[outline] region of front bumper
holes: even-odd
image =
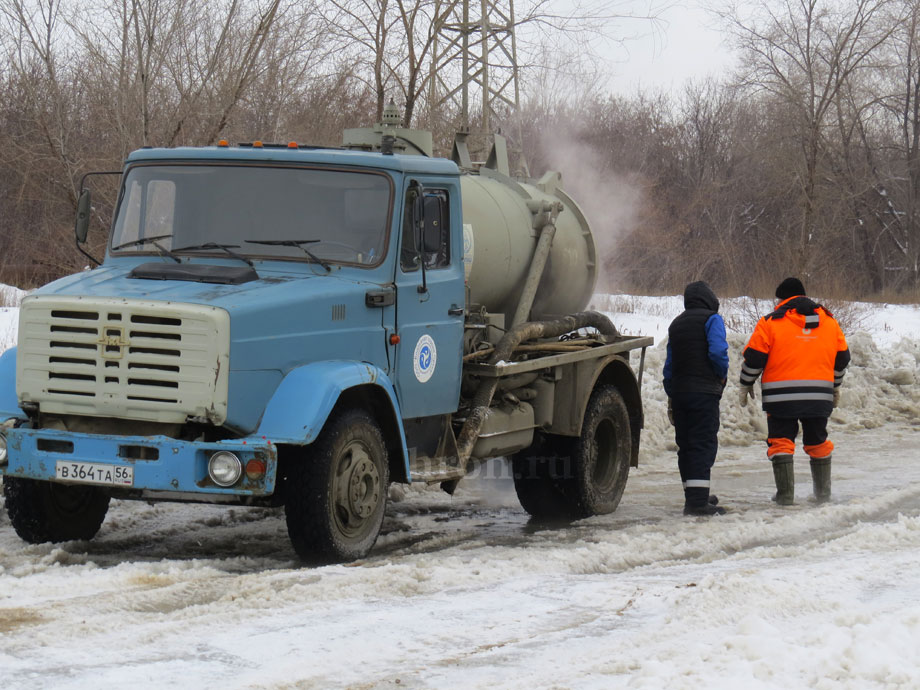
[[[225,497],[269,496],[274,492],[277,474],[278,455],[276,446],[264,438],[247,438],[209,443],[187,442],[163,436],[142,437],[88,434],[42,429],[14,428],[7,432],[9,460],[7,466],[0,469],[0,474],[42,480],[61,481],[56,478],[56,462],[85,462],[134,468],[133,486],[111,486],[115,490],[150,492],[183,495],[196,494],[203,501]],[[249,479],[244,472],[237,483],[229,487],[220,487],[209,478],[207,468],[209,457],[217,451],[231,451],[239,457],[244,467],[249,460],[258,459],[265,463],[265,475],[257,479]]]

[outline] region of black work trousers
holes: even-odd
[[[720,396],[707,393],[673,393],[672,398],[672,411],[674,420],[675,440],[678,447],[678,465],[681,478],[685,488],[708,488],[710,484],[710,472],[716,457],[718,446],[718,433],[720,426]]]
[[[783,418],[768,414],[767,418],[768,438],[768,457],[781,454],[793,455],[799,426],[801,423],[804,450],[811,458],[823,458],[831,455],[834,448],[833,443],[828,440],[827,423],[828,417]]]

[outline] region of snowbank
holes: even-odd
[[[0,284],[0,321],[0,353],[16,344],[18,332],[18,306],[27,292],[12,286]]]

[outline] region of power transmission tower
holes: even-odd
[[[499,133],[509,138],[511,151],[519,156],[518,166],[524,174],[528,174],[522,151],[522,129],[520,113],[520,94],[513,0],[436,0],[435,13],[438,30],[433,46],[431,65],[429,102],[431,115],[448,110],[460,113],[462,127],[469,133],[474,122],[478,133],[489,139]],[[478,118],[470,116],[477,109]]]

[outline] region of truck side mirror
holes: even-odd
[[[86,186],[86,181],[88,177],[96,175],[122,175],[121,171],[101,171],[99,172],[89,172],[83,175],[79,185],[80,195],[78,199],[74,230],[76,242],[76,248],[85,256],[96,265],[101,265],[101,262],[86,251],[81,245],[86,243],[89,230],[91,213],[92,207],[91,194],[89,190]]]
[[[412,214],[413,224],[415,228],[421,227],[424,223],[425,212],[423,191],[420,184],[415,190],[412,200]]]
[[[412,198],[412,231],[414,236],[417,256],[421,270],[422,284],[417,289],[420,294],[428,293],[425,260],[425,248],[427,237],[425,229],[425,208],[424,189],[421,183],[416,180],[412,180],[409,187],[413,191]]]
[[[441,220],[442,216],[441,209],[441,199],[436,196],[429,196],[424,198],[423,207],[423,212],[425,220],[422,234],[423,238],[423,251],[426,253],[435,253],[440,252],[441,248],[442,235]]]
[[[440,251],[440,229],[436,223],[427,223],[423,233],[424,244],[423,247],[423,251],[427,254],[435,253]]]
[[[78,243],[85,243],[88,235],[91,206],[91,194],[89,189],[83,189],[78,200],[75,224],[75,235]]]

